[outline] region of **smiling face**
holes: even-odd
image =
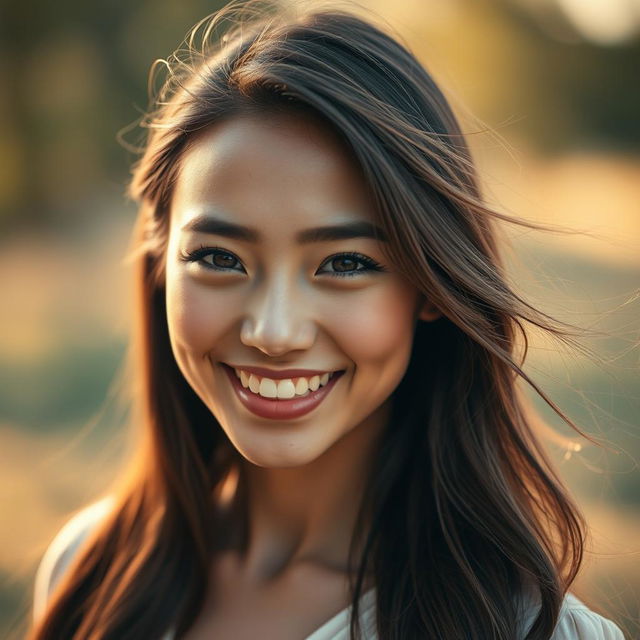
[[[403,377],[409,361],[417,318],[432,319],[433,309],[420,305],[418,291],[396,272],[383,255],[380,242],[366,234],[373,222],[373,206],[358,168],[342,144],[325,125],[304,115],[239,116],[210,127],[185,154],[172,199],[170,232],[166,260],[166,302],[171,346],[180,370],[199,397],[207,405],[239,452],[248,460],[262,467],[293,467],[312,462],[354,430],[374,430],[387,415],[390,395]],[[290,399],[265,399],[250,389],[272,396],[276,384],[284,396],[305,389],[298,372],[289,374],[293,384],[280,379],[285,369],[306,369],[321,372],[344,371],[325,387]],[[255,374],[253,383],[244,373],[241,381],[227,365],[273,369],[274,385]],[[352,234],[311,233],[310,228],[352,226]]]

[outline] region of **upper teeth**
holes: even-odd
[[[317,390],[320,386],[324,386],[332,376],[334,372],[327,372],[321,375],[315,375],[309,378],[301,377],[280,379],[276,380],[265,377],[261,377],[255,374],[246,372],[240,369],[234,368],[237,377],[240,378],[243,387],[249,388],[252,392],[268,398],[277,398],[288,399],[297,396],[305,396],[311,391]]]

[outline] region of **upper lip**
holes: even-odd
[[[274,379],[281,379],[299,377],[311,377],[315,375],[321,375],[325,373],[330,373],[338,370],[334,369],[314,370],[304,369],[291,369],[275,370],[259,367],[248,366],[223,363],[235,369],[240,369],[250,373],[253,373],[259,376]]]

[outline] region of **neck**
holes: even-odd
[[[379,437],[388,420],[390,406],[387,402],[312,462],[301,467],[285,468],[267,468],[254,465],[243,458],[240,464],[238,488],[234,497],[231,512],[237,528],[236,547],[241,554],[244,571],[259,581],[268,581],[303,563],[340,573],[348,573],[350,545]]]

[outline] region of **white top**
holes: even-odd
[[[45,611],[48,599],[70,562],[72,558],[94,526],[108,513],[113,501],[112,497],[106,497],[80,511],[67,522],[54,538],[45,552],[37,571],[35,581],[33,614],[35,620],[39,619]],[[572,594],[568,593],[565,597],[560,612],[558,622],[550,640],[625,640],[623,633],[616,624],[591,610]],[[349,606],[328,620],[304,640],[349,640],[349,616],[351,607]],[[360,619],[365,639],[378,640],[375,628],[375,589],[371,589],[362,596],[360,602]],[[524,607],[522,623],[523,636],[532,624],[537,614],[538,606],[532,598]],[[163,640],[174,640],[173,630],[165,634]]]

